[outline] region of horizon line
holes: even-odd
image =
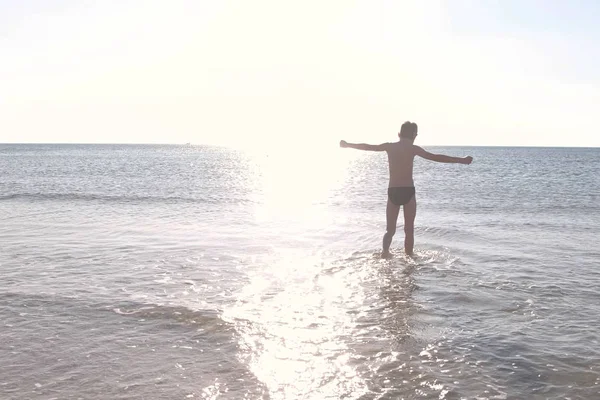
[[[112,145],[151,146],[177,146],[200,147],[211,147],[232,148],[236,148],[237,146],[229,144],[215,144],[189,143],[149,143],[115,142],[0,142],[0,145]],[[465,147],[482,148],[486,147],[507,148],[570,148],[593,149],[600,148],[600,145],[596,146],[592,145],[572,145],[568,146],[562,145],[541,145],[537,146],[533,145],[498,145],[494,144],[480,145],[452,144],[422,144],[423,147]],[[324,147],[328,146],[320,146]]]

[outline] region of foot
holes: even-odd
[[[384,259],[388,259],[392,258],[392,254],[389,251],[385,251],[381,253],[381,258]]]

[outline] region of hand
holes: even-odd
[[[348,143],[344,140],[341,140],[340,142],[340,146],[341,148],[345,148],[348,147]]]
[[[468,165],[472,163],[473,159],[473,157],[469,156],[462,158],[463,162],[461,163]]]

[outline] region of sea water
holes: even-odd
[[[428,148],[431,152],[474,157],[473,165],[439,164],[419,159],[414,162],[417,203],[415,259],[403,257],[402,213],[392,245],[395,258],[383,261],[378,256],[385,227],[387,161],[384,153],[365,153],[335,147],[302,151],[239,150],[200,146],[110,145],[0,145],[0,399],[476,399],[600,399],[600,149],[550,148]]]

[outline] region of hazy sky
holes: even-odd
[[[339,139],[376,143],[395,140],[400,124],[407,119],[419,123],[421,144],[600,146],[600,121],[593,113],[600,111],[600,3],[596,0],[416,0],[412,1],[290,0],[188,0],[0,0],[0,142],[71,142],[190,143],[276,145],[336,145]]]

